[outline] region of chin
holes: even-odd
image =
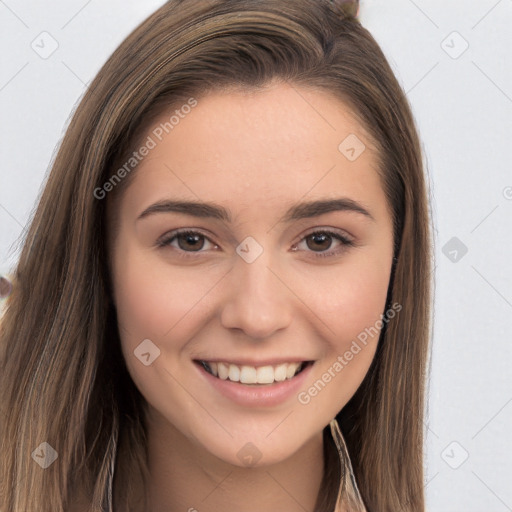
[[[288,459],[301,449],[307,440],[305,435],[303,440],[290,436],[292,432],[297,435],[297,429],[289,425],[287,429],[281,429],[269,435],[272,430],[261,426],[256,434],[252,431],[245,434],[234,428],[232,430],[233,438],[226,433],[219,439],[219,434],[213,439],[204,438],[194,440],[200,443],[202,449],[207,451],[213,456],[230,465],[242,468],[260,468],[277,464]]]

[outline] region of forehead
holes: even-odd
[[[283,84],[278,84],[263,90],[214,92],[198,99],[194,108],[176,106],[157,117],[143,138],[144,142],[151,140],[152,148],[138,166],[133,180],[126,192],[127,199],[133,208],[141,209],[142,204],[161,199],[167,195],[220,202],[236,213],[239,208],[263,215],[265,210],[272,210],[303,197],[308,200],[323,197],[346,195],[363,202],[383,203],[383,196],[378,169],[378,152],[369,135],[346,104],[327,92]]]

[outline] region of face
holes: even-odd
[[[214,93],[199,99],[193,108],[184,108],[169,127],[171,112],[163,114],[145,135],[148,150],[117,206],[119,232],[111,244],[112,280],[123,353],[131,377],[149,404],[154,421],[180,435],[198,449],[236,466],[272,464],[290,457],[328,425],[359,387],[375,354],[388,289],[393,253],[392,218],[378,173],[376,148],[344,103],[325,92],[276,84],[260,92]],[[208,203],[204,206],[179,206],[180,202]]]

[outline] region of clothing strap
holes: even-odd
[[[338,492],[335,508],[333,512],[367,512],[367,511],[357,485],[354,472],[344,438],[335,417],[330,423],[331,434],[337,448],[339,454],[342,474],[341,475],[341,483]]]

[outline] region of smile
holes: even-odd
[[[195,359],[194,363],[199,375],[207,385],[204,395],[215,401],[217,393],[240,406],[251,408],[265,408],[278,407],[290,402],[306,384],[306,380],[311,378],[311,374],[317,361],[312,360],[298,360],[287,362],[283,360],[250,361],[241,359],[233,362],[218,360],[201,360]],[[216,395],[209,395],[211,389]]]
[[[276,365],[267,365],[258,367],[246,365],[237,365],[229,362],[211,361],[197,361],[208,373],[221,380],[227,380],[247,385],[270,384],[292,379],[313,362],[310,361],[283,363]]]

